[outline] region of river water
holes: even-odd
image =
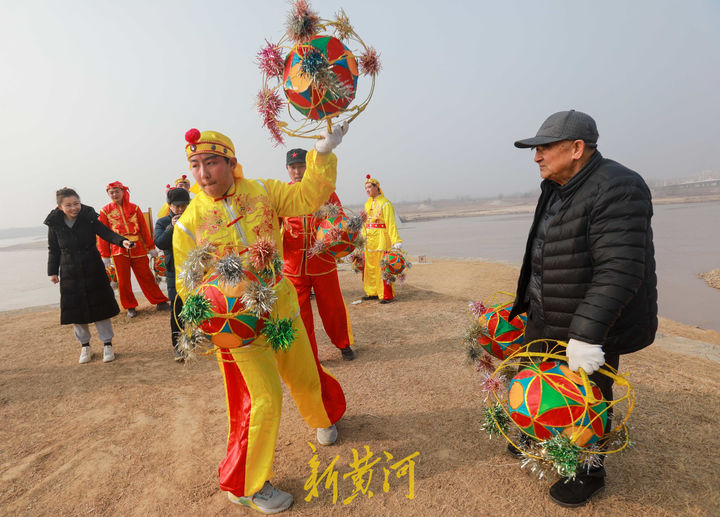
[[[720,202],[655,206],[653,224],[657,266],[660,315],[689,325],[720,330],[720,290],[710,288],[697,274],[720,267]],[[528,231],[533,218],[531,214],[458,218],[400,224],[399,229],[405,248],[411,256],[425,255],[431,258],[468,258],[504,262],[520,266]],[[57,286],[50,284],[46,275],[47,252],[46,238],[36,231],[31,237],[0,240],[0,311],[59,303],[59,291]]]
[[[720,290],[711,288],[697,275],[720,267],[720,202],[656,206],[652,222],[657,263],[659,310],[660,315],[686,324],[720,331]],[[406,250],[411,256],[426,255],[430,258],[470,258],[504,262],[520,266],[528,233],[532,220],[532,214],[472,217],[405,223],[399,229]]]

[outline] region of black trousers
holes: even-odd
[[[183,303],[181,297],[179,297],[175,291],[168,290],[168,296],[169,296],[172,309],[170,316],[170,322],[172,346],[176,351],[179,337],[182,330],[181,326],[183,323],[180,317],[180,313],[183,307]]]

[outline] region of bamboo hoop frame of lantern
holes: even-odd
[[[563,477],[574,478],[579,469],[601,466],[600,456],[621,452],[631,444],[629,434],[628,421],[635,404],[634,388],[626,378],[607,364],[598,370],[600,374],[613,379],[615,385],[623,394],[609,401],[595,395],[600,391],[581,368],[578,372],[571,372],[566,365],[567,358],[563,350],[568,345],[564,342],[553,340],[537,340],[556,344],[546,353],[528,351],[531,343],[505,360],[490,374],[486,373],[481,388],[486,393],[483,429],[491,436],[499,434],[523,453],[522,468],[528,468],[542,478],[552,471]],[[512,381],[520,364],[520,373],[531,368],[538,380],[558,393],[565,401],[565,411],[568,415],[578,413],[583,416],[566,427],[562,432],[553,432],[551,437],[542,439],[527,433],[512,419],[510,405],[510,394],[501,396],[507,389],[508,380]],[[604,426],[608,416],[612,416],[612,427],[590,443],[582,444],[581,438],[591,434],[598,425]],[[524,448],[512,440],[509,430],[512,423],[524,434],[529,437],[528,445]],[[547,374],[551,362],[556,362],[564,377]],[[478,363],[478,371],[485,369],[493,363],[483,356]],[[577,403],[573,405],[578,411],[571,410],[571,400]],[[565,380],[561,383],[557,382],[558,377]]]
[[[267,128],[276,145],[284,144],[283,135],[295,137],[317,139],[322,138],[318,133],[325,124],[330,132],[333,118],[338,123],[351,122],[365,110],[374,92],[376,76],[381,68],[379,55],[375,49],[366,45],[353,28],[346,13],[341,9],[333,19],[323,19],[310,9],[307,0],[296,0],[288,16],[286,31],[277,43],[266,42],[257,54],[258,65],[262,73],[262,87],[257,96],[256,105],[262,120],[263,127]],[[299,74],[311,90],[309,112],[316,111],[314,118],[293,109],[292,103],[284,100],[278,92],[285,84],[284,76],[288,68],[290,58],[298,60]],[[328,59],[327,48],[324,53],[311,45],[313,39],[327,36],[338,40],[346,50],[339,58]],[[356,84],[358,75],[370,76],[371,80],[369,91],[365,99],[350,106],[357,92]],[[332,69],[343,60],[351,68],[357,71],[351,85],[339,79]],[[289,123],[279,117],[285,108]],[[360,48],[354,52],[347,45],[356,45]],[[328,107],[327,113],[318,107]]]

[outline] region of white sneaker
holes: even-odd
[[[274,514],[282,512],[291,506],[293,502],[292,495],[276,488],[267,480],[263,487],[253,495],[249,497],[237,497],[228,491],[228,499],[235,504],[240,504],[254,509],[264,514]]]
[[[103,357],[103,362],[107,363],[113,361],[115,358],[113,347],[112,345],[106,345],[104,346]]]
[[[82,346],[79,361],[80,364],[84,364],[90,362],[90,361],[92,357],[92,352],[90,346]]]
[[[331,445],[335,443],[338,436],[338,432],[336,427],[334,424],[327,428],[317,428],[317,439],[320,445]]]

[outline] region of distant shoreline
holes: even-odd
[[[450,205],[442,209],[434,210],[417,210],[419,209],[402,210],[401,204],[397,209],[399,219],[403,223],[452,218],[473,217],[503,215],[515,215],[533,213],[536,205],[534,201],[530,204],[512,201],[506,206],[493,206],[487,203],[470,207],[458,208]],[[654,205],[684,204],[720,201],[720,194],[699,196],[686,196],[658,197],[652,200]]]

